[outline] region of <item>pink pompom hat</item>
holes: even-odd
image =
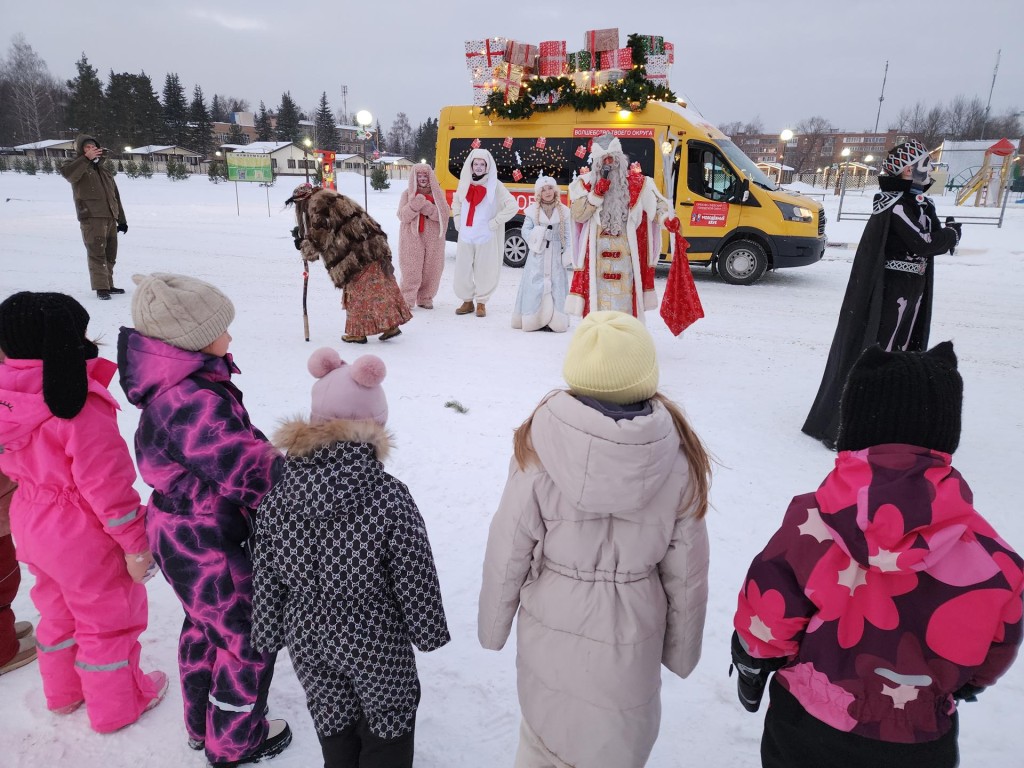
[[[308,363],[309,372],[317,379],[312,388],[310,420],[314,425],[337,419],[352,420],[371,420],[382,426],[386,425],[388,414],[387,400],[381,384],[386,375],[386,366],[381,359],[373,355],[364,355],[349,363],[342,360],[338,351],[326,347],[316,350],[311,356]]]

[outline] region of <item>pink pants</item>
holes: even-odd
[[[48,550],[35,546],[36,554],[47,553],[28,566],[36,581],[30,594],[41,616],[36,631],[39,667],[48,708],[56,709],[84,701],[92,728],[101,733],[115,731],[135,721],[158,692],[139,667],[141,647],[137,639],[147,626],[148,614],[146,587],[133,582],[126,569],[121,551],[109,538],[99,534],[96,541],[76,542],[82,550],[95,550],[86,567],[80,559],[75,567],[68,567],[60,546]]]

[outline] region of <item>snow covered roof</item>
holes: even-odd
[[[145,145],[147,146],[138,147],[127,150],[127,154],[136,154],[145,155],[163,152],[174,149],[175,145]]]
[[[31,150],[42,149],[64,145],[65,146],[70,147],[74,146],[74,140],[40,140],[42,141],[33,142],[15,146],[14,149],[19,150]]]
[[[403,156],[392,156],[384,155],[373,161],[375,162],[388,165],[411,165],[414,163]]]
[[[221,144],[221,148],[230,151],[236,151],[257,154],[270,154],[290,146],[298,146],[291,142],[258,141],[247,144]]]

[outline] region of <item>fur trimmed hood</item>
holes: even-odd
[[[275,446],[284,451],[290,456],[310,457],[319,449],[339,442],[368,443],[373,449],[377,460],[383,463],[389,457],[393,444],[391,433],[375,422],[368,420],[350,420],[336,419],[317,425],[312,424],[306,419],[297,417],[283,422],[273,434],[272,442]]]

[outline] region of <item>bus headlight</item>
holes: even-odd
[[[804,207],[783,202],[775,201],[784,219],[791,221],[807,223],[813,221],[813,212]]]

